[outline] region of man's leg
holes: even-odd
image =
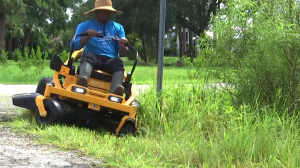
[[[101,61],[96,57],[98,56],[92,53],[87,53],[83,58],[82,62],[81,60],[80,71],[79,78],[77,82],[77,84],[82,86],[86,87],[88,86],[88,82],[90,78],[91,72],[92,72],[94,67],[97,66],[101,66]]]
[[[124,66],[123,61],[119,58],[112,58],[110,59],[109,59],[104,63],[103,70],[107,72],[112,74],[112,79],[110,89],[110,93],[116,94],[117,95],[123,96],[124,92],[124,87],[122,86],[124,75]]]

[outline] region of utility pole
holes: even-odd
[[[164,56],[164,43],[165,31],[165,27],[166,9],[166,0],[160,0],[160,17],[159,32],[159,36],[158,59],[158,63],[157,80],[157,91],[159,94],[162,90],[163,78],[163,74]]]

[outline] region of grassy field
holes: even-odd
[[[2,67],[2,70],[0,72],[0,84],[37,84],[39,80],[43,77],[48,76],[53,76],[53,71],[49,69],[50,62],[46,60],[44,69],[41,74],[36,73],[36,68],[33,67],[29,70],[25,72],[18,68],[17,63],[10,61],[7,67]],[[176,67],[176,61],[179,59],[176,57],[165,57],[164,78],[164,84],[177,83],[191,83],[187,74],[187,71],[185,67]],[[146,66],[139,63],[134,73],[132,82],[138,84],[152,84],[156,83],[157,71],[157,65],[151,63]],[[134,61],[130,61],[123,57],[125,67],[127,71],[131,70]],[[75,63],[76,66],[79,63]]]
[[[100,158],[106,162],[101,166],[112,167],[207,167],[205,168],[216,167],[300,167],[300,146],[299,125],[298,116],[290,117],[286,117],[278,116],[276,109],[258,109],[244,105],[237,109],[232,106],[230,96],[226,92],[211,90],[203,90],[201,86],[194,88],[180,87],[165,87],[162,96],[162,111],[157,111],[156,106],[155,89],[151,89],[145,94],[140,96],[139,99],[143,105],[139,117],[148,130],[147,136],[133,137],[130,136],[118,138],[102,130],[92,130],[70,126],[57,125],[41,129],[36,126],[32,115],[28,112],[24,112],[15,120],[9,123],[16,131],[35,135],[39,137],[38,141],[47,144],[51,144],[59,147],[63,149],[79,149],[85,154]]]

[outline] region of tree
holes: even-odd
[[[209,23],[211,19],[211,16],[215,15],[217,10],[221,4],[223,0],[188,0],[190,1],[184,0],[171,0],[168,2],[169,6],[168,10],[169,9],[173,10],[174,15],[175,13],[176,21],[177,23],[186,28],[187,28],[195,33],[200,36],[201,33],[208,28]]]
[[[142,57],[145,63],[148,61],[147,55],[152,56],[152,59],[157,59],[158,43],[157,45],[159,30],[159,15],[160,5],[159,1],[155,0],[115,0],[114,3],[117,8],[123,11],[122,17],[118,17],[117,20],[119,22],[123,25],[127,33],[131,33],[132,32],[137,33],[142,41]],[[167,14],[166,25],[165,27],[167,31],[174,25],[174,21],[173,14],[168,11]]]
[[[23,12],[25,6],[22,0],[13,0],[15,1],[9,0],[0,0],[0,53],[1,55],[1,51],[5,49],[5,35],[6,31],[5,28],[6,18],[10,15],[15,15],[19,13]]]

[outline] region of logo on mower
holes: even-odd
[[[95,96],[103,98],[105,98],[105,96],[103,95],[91,92],[90,91],[89,95]]]

